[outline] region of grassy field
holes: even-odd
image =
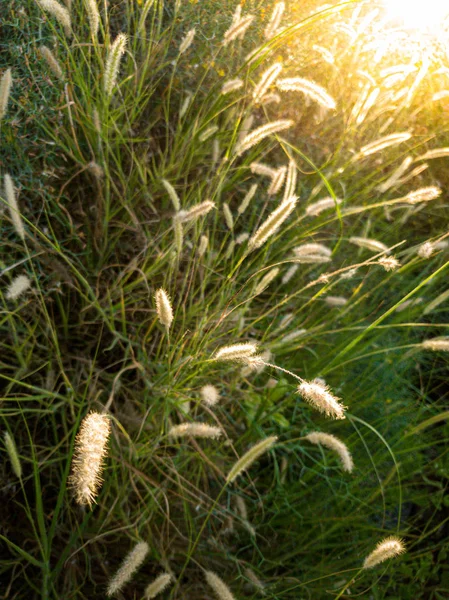
[[[401,22],[386,19],[383,3],[306,1],[295,3],[135,0],[60,0],[1,0],[0,72],[1,332],[0,340],[1,424],[0,599],[121,599],[220,600],[268,598],[275,600],[343,599],[442,600],[449,597],[448,538],[449,427],[448,384],[448,268],[449,50],[444,31],[405,30]],[[390,547],[372,554],[378,544],[391,537]]]

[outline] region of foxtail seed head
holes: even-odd
[[[247,451],[234,465],[229,472],[226,478],[226,482],[229,483],[233,482],[243,471],[248,469],[253,463],[256,460],[263,454],[269,450],[277,441],[277,436],[271,436],[256,444]]]
[[[4,179],[4,183],[5,195],[9,210],[12,222],[16,232],[23,241],[25,238],[25,230],[16,198],[13,181],[9,174],[5,174]]]
[[[127,40],[127,36],[123,33],[119,33],[112,44],[107,57],[103,83],[104,90],[107,96],[111,96],[116,84],[121,59],[125,51]]]
[[[9,67],[4,73],[0,80],[0,122],[6,113],[12,81],[11,69]]]
[[[65,7],[60,4],[55,0],[37,0],[38,5],[46,12],[54,16],[57,21],[63,26],[65,34],[69,39],[72,35],[71,20],[69,10]]]
[[[339,403],[339,398],[335,397],[329,390],[328,386],[318,382],[316,381],[309,382],[303,381],[298,387],[298,391],[300,395],[320,412],[325,414],[326,416],[338,419],[344,419],[345,417],[344,412],[346,407]]]
[[[61,68],[56,58],[50,49],[46,46],[40,46],[40,52],[42,56],[47,63],[49,67],[52,72],[58,79],[63,80],[64,76]]]
[[[4,441],[5,445],[11,464],[13,470],[18,479],[21,479],[22,475],[22,468],[19,456],[16,447],[14,440],[7,430],[4,434]]]
[[[378,543],[377,547],[364,559],[363,568],[366,569],[371,568],[388,559],[399,555],[405,552],[405,547],[403,542],[399,537],[391,536]]]
[[[10,300],[14,300],[21,296],[24,292],[28,290],[31,285],[31,281],[27,276],[23,275],[19,275],[12,280],[6,291],[6,299]]]
[[[151,600],[167,588],[169,584],[173,581],[173,576],[169,573],[162,573],[151,583],[146,587],[145,592],[145,600]]]
[[[205,574],[206,581],[213,590],[218,600],[235,600],[234,596],[228,587],[221,578],[211,571],[206,571]]]
[[[131,552],[127,555],[115,575],[110,580],[106,593],[107,596],[111,596],[122,589],[125,584],[131,579],[133,575],[141,565],[149,551],[149,545],[145,542],[138,542]]]
[[[76,502],[81,505],[89,505],[91,508],[102,482],[101,474],[103,469],[104,460],[107,450],[107,444],[110,433],[110,421],[107,415],[92,412],[83,419],[75,441],[75,447],[72,462],[72,472],[70,478],[70,486],[73,488]]]
[[[352,457],[346,445],[334,435],[321,432],[312,432],[305,436],[305,439],[314,444],[325,446],[338,454],[344,471],[352,472],[354,466]]]
[[[209,425],[201,423],[184,423],[182,424],[171,427],[168,433],[169,436],[174,438],[181,437],[191,437],[215,439],[219,438],[223,432],[219,427]]]
[[[248,241],[248,251],[252,251],[262,246],[268,238],[274,234],[293,211],[296,205],[297,197],[293,196],[283,201],[275,211],[274,210],[267,219],[259,228]]]
[[[257,345],[253,343],[242,343],[223,347],[217,350],[213,356],[213,360],[236,361],[241,361],[246,362],[246,360],[254,355],[257,351]]]
[[[159,320],[161,324],[165,326],[168,331],[172,323],[173,319],[173,311],[169,297],[166,291],[162,287],[155,292],[156,309]]]
[[[219,393],[216,387],[210,384],[207,384],[201,388],[200,392],[203,403],[209,406],[214,406],[219,400]]]

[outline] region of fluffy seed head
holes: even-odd
[[[23,223],[16,198],[13,181],[9,174],[5,174],[4,179],[4,185],[5,195],[11,218],[14,227],[17,233],[23,241],[25,237],[25,231]]]
[[[285,2],[277,2],[274,6],[270,19],[264,31],[264,35],[266,39],[271,39],[275,34],[280,24],[283,14],[285,10]]]
[[[302,92],[307,96],[314,100],[324,108],[332,110],[336,108],[335,100],[326,92],[326,90],[314,82],[300,77],[292,77],[279,80],[277,81],[276,85],[279,90],[285,92],[291,91]]]
[[[296,205],[297,197],[293,196],[283,201],[275,211],[274,210],[267,219],[251,237],[248,243],[248,250],[252,251],[262,246],[268,238],[274,234],[293,211]]]
[[[145,600],[150,600],[156,597],[160,592],[164,591],[173,580],[173,576],[169,573],[163,573],[158,576],[155,580],[146,587],[145,592]]]
[[[244,82],[240,79],[232,79],[234,80],[229,80],[224,83],[221,89],[221,95],[225,95],[232,92],[237,90],[244,86]]]
[[[231,42],[238,38],[243,38],[247,30],[250,26],[254,19],[254,15],[248,15],[238,20],[238,22],[234,22],[229,29],[225,32],[223,40],[223,46],[227,46]]]
[[[179,47],[179,53],[180,55],[184,53],[191,45],[195,36],[196,30],[194,27],[193,29],[189,30],[181,42],[180,46]]]
[[[235,598],[228,587],[223,581],[223,580],[214,573],[210,571],[206,571],[205,574],[206,581],[213,590],[218,600],[235,600]]]
[[[199,141],[202,142],[206,141],[208,139],[217,132],[219,128],[218,127],[217,125],[212,125],[204,130],[199,136]]]
[[[127,37],[124,33],[119,33],[115,39],[109,51],[107,58],[103,82],[104,90],[107,95],[111,96],[117,81],[117,78],[121,59],[126,49]]]
[[[45,46],[40,46],[40,53],[47,63],[50,69],[57,78],[62,80],[64,78],[62,70],[57,60],[52,52],[49,48]]]
[[[261,106],[266,106],[273,103],[278,104],[280,104],[281,100],[281,99],[280,95],[274,92],[270,93],[268,93],[263,96],[260,101]]]
[[[349,238],[349,242],[358,246],[362,248],[365,248],[374,252],[389,252],[388,247],[380,241],[373,239],[369,238],[357,237],[354,236]]]
[[[362,567],[365,569],[371,568],[388,559],[399,555],[405,552],[405,547],[402,540],[396,536],[391,536],[378,543],[376,547],[365,559]]]
[[[263,163],[257,162],[252,162],[250,165],[250,169],[253,174],[256,174],[266,176],[271,178],[271,179],[275,177],[277,170],[272,168],[267,165]]]
[[[344,297],[340,296],[329,296],[331,295],[324,297],[324,300],[328,306],[335,307],[341,307],[347,304],[348,303],[348,299]]]
[[[299,267],[297,266],[299,265],[292,265],[286,272],[283,277],[281,282],[285,285],[286,284],[290,281],[297,271]]]
[[[270,436],[250,448],[234,465],[229,472],[226,478],[227,483],[233,482],[243,471],[248,469],[259,457],[270,449],[277,441],[277,436]]]
[[[326,197],[314,203],[309,205],[306,209],[306,215],[311,216],[318,216],[322,212],[331,208],[335,208],[335,206],[341,204],[342,200],[338,198],[335,199],[331,197]]]
[[[22,468],[19,456],[16,447],[14,440],[7,430],[4,434],[4,441],[5,445],[11,464],[14,473],[19,480],[22,476]]]
[[[344,412],[346,407],[339,403],[339,398],[335,397],[329,390],[328,386],[318,382],[316,381],[309,382],[303,381],[298,387],[299,394],[316,409],[327,416],[337,419],[344,419],[345,417]]]
[[[317,243],[307,243],[293,248],[294,255],[298,257],[310,255],[321,255],[326,257],[330,257],[332,253],[332,250],[323,244]]]
[[[253,184],[248,191],[237,210],[238,214],[240,215],[244,213],[248,207],[250,202],[254,196],[257,190],[257,184]]]
[[[435,351],[449,351],[449,338],[434,338],[423,341],[420,345],[424,349]]]
[[[384,256],[380,258],[379,257],[378,264],[379,264],[388,272],[393,271],[399,267],[401,266],[398,260],[393,256],[388,257]]]
[[[275,173],[271,183],[267,191],[267,195],[274,195],[278,193],[281,189],[284,183],[285,178],[287,171],[287,166],[282,166],[277,169]]]
[[[178,215],[178,219],[182,222],[194,221],[210,212],[215,207],[215,203],[208,200],[192,207],[188,210],[184,211],[180,211]]]
[[[386,192],[389,189],[395,185],[396,183],[405,172],[413,161],[413,157],[408,155],[403,161],[400,166],[396,169],[388,179],[377,187],[378,191],[382,193]]]
[[[228,204],[227,203],[223,203],[223,212],[225,220],[226,226],[227,224],[228,229],[232,231],[234,226],[234,219]]]
[[[4,73],[0,80],[0,122],[6,113],[12,81],[11,69],[9,67]]]
[[[176,250],[178,255],[181,255],[183,248],[183,241],[184,237],[183,232],[182,218],[179,216],[180,212],[172,219],[173,225]],[[182,212],[184,211],[179,211]]]
[[[404,132],[389,135],[382,138],[366,145],[361,148],[357,157],[365,157],[378,152],[388,147],[404,142],[408,140],[412,137],[412,133]]]
[[[31,283],[30,279],[24,275],[19,275],[12,280],[6,291],[6,299],[11,300],[15,300],[31,287]]]
[[[200,392],[202,400],[206,405],[210,406],[214,406],[219,400],[219,393],[216,387],[210,384],[207,384],[201,388]]]
[[[95,37],[97,37],[100,20],[100,16],[97,4],[97,0],[84,0],[84,1],[92,35]]]
[[[416,204],[421,202],[425,202],[433,200],[437,198],[441,195],[442,191],[439,187],[435,186],[427,186],[408,193],[403,200],[409,204]]]
[[[46,12],[54,16],[57,21],[61,24],[64,29],[66,36],[70,38],[72,36],[71,21],[70,14],[68,9],[61,5],[55,0],[37,0],[40,7]]]
[[[263,593],[265,588],[264,584],[262,582],[251,569],[247,568],[244,571],[245,576],[250,580],[254,587],[258,589],[259,591]]]
[[[259,127],[246,135],[237,143],[235,150],[237,156],[239,156],[252,147],[264,139],[273,134],[275,134],[288,129],[294,125],[294,121],[290,120],[278,120]]]
[[[253,343],[242,343],[223,347],[217,350],[213,356],[213,360],[236,361],[241,361],[246,362],[247,359],[254,355],[257,351],[257,345]]]
[[[145,542],[139,542],[125,558],[122,564],[114,576],[110,580],[106,593],[107,596],[111,596],[122,589],[125,584],[130,581],[133,575],[145,560],[145,558],[149,551],[149,545]]]
[[[161,181],[169,196],[175,210],[178,211],[180,210],[181,206],[179,197],[174,188],[167,180],[163,179]]]
[[[431,150],[428,151],[424,154],[416,158],[415,161],[421,160],[425,160],[438,158],[445,157],[449,156],[449,147],[444,147],[442,148],[438,148]]]
[[[259,103],[263,97],[267,92],[269,87],[273,84],[279,75],[283,68],[281,63],[275,63],[267,68],[262,75],[258,83],[255,87],[253,91],[253,99],[255,103]]]
[[[257,285],[254,292],[254,296],[261,294],[270,284],[277,276],[280,270],[278,267],[274,267],[265,274]]]
[[[155,295],[156,309],[159,320],[162,325],[169,329],[173,320],[173,311],[169,297],[167,293],[164,289],[161,288],[156,291]]]
[[[337,453],[341,462],[343,470],[348,472],[352,472],[354,466],[352,457],[346,445],[334,435],[328,434],[321,432],[312,432],[304,437],[313,444],[320,444]]]
[[[104,460],[107,450],[107,444],[110,433],[110,420],[106,415],[92,412],[83,419],[75,441],[75,448],[72,463],[72,473],[70,477],[70,486],[73,488],[76,502],[81,505],[89,505],[91,508],[102,482],[101,474],[103,469]]]
[[[431,256],[435,249],[434,245],[430,242],[424,242],[419,248],[417,254],[422,258],[428,259]]]
[[[205,253],[207,249],[209,241],[207,236],[203,235],[202,235],[200,239],[200,241],[198,249],[198,253],[199,257],[202,257]]]
[[[219,438],[223,432],[219,427],[209,425],[201,423],[184,423],[182,424],[171,427],[168,433],[169,436],[174,438],[181,437],[193,437],[215,439]]]

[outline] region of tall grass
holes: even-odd
[[[449,589],[445,562],[447,454],[446,351],[421,342],[444,336],[447,256],[445,152],[428,153],[447,144],[446,55],[434,40],[409,38],[368,3],[305,3],[281,8],[252,1],[242,5],[152,0],[103,3],[76,0],[52,10],[51,3],[17,0],[6,8],[3,73],[13,74],[1,122],[2,220],[1,418],[8,440],[14,440],[17,457],[4,447],[1,576],[7,598],[103,598],[107,591],[122,588],[122,597],[206,598],[214,591],[217,597],[278,598],[444,598]],[[89,442],[74,450],[82,420],[91,410],[107,416],[112,430],[101,483],[95,473],[88,493],[94,507],[78,506],[70,477],[72,461],[89,467]],[[406,553],[367,571],[362,566],[376,545],[392,535],[403,539]],[[117,586],[114,578],[132,548],[145,548],[145,555]],[[339,449],[340,458],[320,441]]]

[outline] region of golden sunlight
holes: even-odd
[[[389,18],[400,20],[407,28],[422,29],[439,29],[449,17],[449,3],[445,0],[383,0]]]

